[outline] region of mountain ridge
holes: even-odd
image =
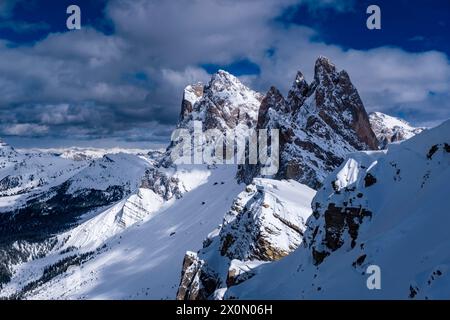
[[[281,171],[275,176],[261,177],[259,166],[211,165],[204,164],[186,165],[175,164],[168,158],[176,143],[171,143],[164,153],[104,155],[101,159],[90,160],[77,153],[68,153],[82,161],[64,160],[81,166],[79,172],[74,172],[54,189],[32,205],[38,216],[49,210],[70,208],[51,200],[55,192],[61,196],[82,196],[63,202],[74,206],[86,204],[85,209],[70,226],[52,233],[41,242],[15,241],[11,246],[0,248],[8,259],[0,259],[0,296],[24,299],[95,299],[100,298],[125,299],[212,299],[253,297],[274,297],[278,294],[289,298],[316,297],[318,283],[312,281],[314,291],[280,293],[275,286],[265,284],[285,285],[283,281],[301,267],[297,259],[301,256],[303,267],[312,262],[305,274],[319,268],[326,268],[345,248],[351,251],[351,258],[342,258],[350,265],[360,257],[358,247],[371,215],[375,216],[377,209],[371,206],[370,195],[353,189],[354,184],[372,183],[372,190],[386,182],[385,198],[389,199],[389,192],[396,192],[385,176],[379,177],[373,169],[385,165],[395,186],[404,185],[404,166],[397,167],[382,162],[373,166],[374,158],[382,160],[385,153],[418,140],[422,134],[430,134],[428,130],[405,142],[388,145],[388,151],[378,151],[378,142],[359,94],[345,71],[338,71],[328,58],[320,57],[316,60],[314,80],[309,85],[299,71],[286,98],[275,87],[271,87],[265,96],[245,86],[238,78],[223,70],[218,71],[207,84],[196,83],[185,87],[177,128],[192,133],[194,121],[202,121],[202,131],[215,128],[224,133],[235,130],[240,135],[254,129],[280,129]],[[446,144],[442,141],[417,153],[434,165],[445,160]],[[339,197],[345,195],[358,198],[365,211],[356,210]],[[425,189],[434,178],[437,166],[429,173],[420,171]],[[259,275],[267,272],[274,276],[269,280]],[[98,202],[98,192],[105,196],[107,201]],[[340,210],[349,215],[342,224]],[[61,155],[45,155],[53,161]],[[10,198],[11,205],[17,205],[16,198]],[[317,225],[322,233],[313,235]],[[15,161],[13,156],[5,161]],[[357,265],[358,273],[363,270]]]

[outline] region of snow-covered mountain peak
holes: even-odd
[[[17,153],[14,149],[13,147],[12,147],[1,139],[0,140],[0,157],[6,157],[16,155]]]
[[[240,80],[236,77],[230,73],[224,70],[221,69],[212,75],[211,79],[210,84],[215,83],[221,83],[231,85],[237,85],[241,84]]]
[[[311,213],[310,202],[316,191],[294,181],[280,181],[268,179],[255,179],[253,183],[247,186],[234,200],[221,225],[209,234],[198,253],[187,252],[183,264],[182,277],[176,299],[220,299],[228,288],[243,282],[255,275],[252,270],[259,265],[280,259],[292,252],[301,244],[306,220]]]
[[[450,260],[450,245],[448,239],[448,206],[444,199],[448,196],[448,182],[450,178],[450,120],[435,128],[427,130],[402,143],[389,145],[388,150],[359,152],[348,155],[347,161],[328,177],[323,187],[312,201],[313,213],[308,220],[302,244],[294,253],[278,262],[259,266],[253,271],[254,277],[228,289],[225,298],[244,299],[439,299],[448,299]],[[375,290],[369,284],[375,267],[379,271],[381,290]]]
[[[384,113],[380,112],[371,112],[369,115],[371,119],[377,119],[381,121],[386,125],[391,127],[396,126],[404,126],[412,128],[412,126],[406,121],[402,119],[388,115]]]
[[[252,90],[242,83],[238,78],[231,74],[223,70],[219,70],[219,71],[212,75],[211,79],[205,87],[205,95],[211,98],[217,98],[228,99],[232,100],[231,103],[241,103],[248,101],[251,105],[255,99],[260,101],[262,99],[262,95]]]
[[[260,106],[258,124],[264,128],[280,129],[280,169],[276,178],[294,179],[313,188],[319,188],[328,173],[340,165],[347,154],[358,150],[378,149],[378,141],[370,126],[369,119],[357,90],[353,85],[347,73],[343,71],[338,72],[333,64],[326,57],[318,57],[315,68],[315,79],[309,86],[301,72],[297,73],[294,83],[286,100],[275,87],[270,89]],[[258,170],[248,165],[238,173],[238,179],[250,183]]]
[[[201,98],[203,96],[204,86],[203,84],[199,82],[199,83],[188,85],[184,90],[181,111],[181,117],[179,118],[183,119],[187,116],[193,111],[193,107]]]
[[[314,78],[317,83],[319,83],[323,81],[329,77],[336,77],[337,74],[336,67],[328,58],[323,56],[319,56],[316,61],[315,63],[314,74]]]
[[[212,75],[210,81],[204,86],[201,84],[187,86],[184,92],[181,108],[180,119],[177,125],[177,129],[185,129],[192,133],[196,130],[194,125],[201,122],[201,130],[205,131],[211,129],[219,130],[223,133],[239,136],[248,136],[248,130],[256,127],[258,119],[258,112],[263,95],[245,86],[238,78],[223,70],[219,70],[218,72]],[[172,152],[177,152],[177,148],[179,141],[173,141],[167,149],[160,163],[165,167],[174,165]],[[205,148],[207,144],[214,143],[214,141],[210,142],[203,141],[202,147]]]
[[[293,110],[296,110],[300,108],[303,104],[308,95],[310,88],[310,87],[304,77],[303,73],[299,71],[298,71],[296,75],[295,79],[288,94],[288,100],[289,104]]]
[[[126,194],[136,191],[140,182],[140,178],[144,175],[144,171],[148,167],[149,163],[147,159],[131,154],[120,153],[104,155],[101,159],[97,159],[90,162],[89,166],[84,169],[70,179],[70,186],[66,193],[75,193],[83,189],[107,190],[113,186],[117,186],[124,189],[120,192]],[[126,169],[127,175],[123,174]]]
[[[193,105],[203,96],[203,92],[204,84],[200,82],[197,83],[188,85],[186,87],[184,91],[184,99],[188,101]]]
[[[1,139],[0,140],[0,150],[2,148],[9,147],[9,145]]]
[[[369,114],[370,122],[373,130],[377,137],[380,143],[380,147],[384,148],[390,143],[404,140],[408,139],[421,132],[426,128],[420,127],[414,127],[404,120],[379,112],[373,112]]]

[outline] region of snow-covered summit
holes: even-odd
[[[184,92],[184,97],[182,105],[181,119],[178,127],[185,128],[190,128],[192,125],[192,121],[203,121],[203,129],[218,129],[222,131],[226,130],[233,129],[240,125],[250,127],[255,126],[262,95],[250,89],[241,82],[238,78],[223,70],[219,70],[218,72],[212,75],[208,84],[204,86],[200,84],[191,85],[187,86]]]
[[[272,87],[262,101],[258,118],[258,127],[264,129],[280,129],[280,169],[275,178],[283,178],[294,179],[313,188],[319,188],[328,174],[341,164],[347,154],[359,150],[378,149],[378,141],[370,126],[369,119],[362,102],[346,71],[338,71],[334,65],[326,57],[319,57],[316,62],[314,79],[311,84],[307,83],[302,73],[298,72],[286,99],[282,95],[276,88]],[[251,166],[244,166],[239,173],[239,178],[247,183],[251,182],[254,177],[258,175],[258,170]]]
[[[220,70],[212,75],[210,81],[205,85],[198,83],[187,86],[184,91],[179,121],[177,125],[177,129],[188,130],[191,134],[195,131],[204,131],[212,129],[217,130],[227,136],[232,140],[232,136],[245,137],[249,137],[249,129],[255,129],[258,118],[258,112],[263,96],[259,93],[250,89],[241,82],[238,78],[223,70]],[[173,156],[172,151],[176,154],[179,141],[173,141],[169,146],[161,163],[165,167],[173,165]],[[215,144],[224,142],[221,139],[217,141],[213,139],[208,142],[204,139],[200,142],[202,150],[216,148]]]
[[[387,144],[399,141],[406,140],[423,131],[426,128],[418,127],[412,127],[409,123],[402,119],[398,118],[379,112],[373,112],[369,114],[371,126],[378,139],[380,143],[380,148],[386,148]]]
[[[1,139],[0,140],[0,157],[3,158],[12,156],[18,153],[8,144]]]

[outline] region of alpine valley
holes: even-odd
[[[279,130],[279,171],[273,175],[264,177],[260,165],[175,164],[171,156],[177,145],[174,141],[163,151],[82,149],[34,150],[18,150],[0,141],[0,299],[168,299],[191,300],[218,299],[450,299],[450,245],[448,204],[450,173],[450,119],[435,128],[415,128],[403,120],[378,112],[368,114],[360,97],[347,72],[341,71],[327,58],[319,56],[314,67],[314,76],[310,84],[299,71],[285,97],[275,86],[264,94],[249,89],[236,77],[222,70],[212,75],[208,84],[194,83],[185,87],[177,129],[193,132],[195,124],[201,122],[201,130],[216,129],[225,134],[230,131],[244,133],[254,129]],[[370,290],[367,285],[369,265],[380,269],[381,290]],[[200,148],[209,148],[207,141]]]

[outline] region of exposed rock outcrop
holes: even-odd
[[[356,89],[345,71],[338,72],[335,67],[327,58],[319,57],[316,62],[314,79],[312,83],[308,84],[301,73],[298,73],[286,100],[277,89],[272,87],[262,101],[258,119],[258,128],[265,129],[280,129],[280,168],[275,178],[294,179],[316,189],[321,186],[326,176],[343,162],[346,154],[359,150],[369,150],[378,148],[378,141],[370,126],[369,119],[362,102]],[[248,183],[257,175],[259,170],[258,166],[247,166],[242,166],[238,174],[238,179]]]
[[[187,252],[183,265],[183,272],[178,293],[178,299],[195,299],[199,297],[209,299],[220,299],[229,287],[239,284],[253,277],[253,270],[256,266],[283,258],[293,251],[301,244],[306,221],[310,213],[310,202],[315,192],[311,189],[294,181],[279,181],[267,179],[255,179],[254,183],[248,186],[234,201],[230,209],[225,215],[222,225],[211,233],[204,242],[204,248],[197,254]]]
[[[381,149],[385,149],[389,143],[401,141],[409,139],[415,135],[420,133],[426,128],[418,127],[414,127],[404,120],[384,114],[380,112],[373,112],[369,114],[371,126],[376,136],[379,141]]]

